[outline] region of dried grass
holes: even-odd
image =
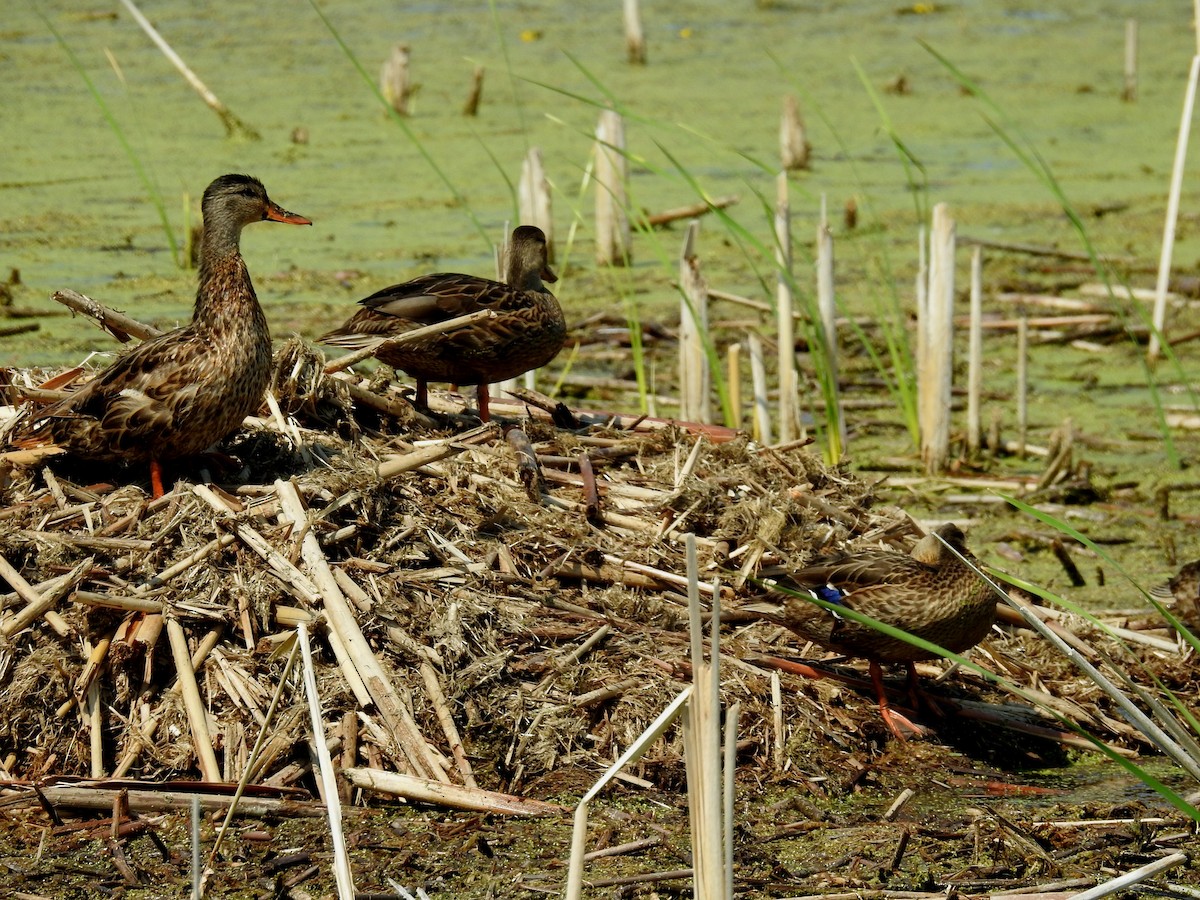
[[[95,595],[156,601],[181,621],[192,643],[219,626],[221,638],[198,670],[198,682],[226,778],[237,779],[284,661],[278,650],[290,636],[276,618],[278,607],[309,607],[318,644],[319,684],[330,737],[347,712],[360,715],[358,759],[387,769],[409,770],[394,733],[373,705],[361,709],[328,643],[319,605],[306,601],[238,537],[248,527],[297,566],[303,534],[280,522],[275,479],[291,479],[309,507],[309,528],[344,585],[359,627],[451,781],[460,781],[419,666],[433,664],[481,788],[552,795],[566,777],[602,769],[636,738],[676,692],[688,667],[684,589],[664,576],[684,573],[682,533],[698,535],[703,580],[720,571],[730,620],[722,686],[726,703],[742,703],[742,756],[769,770],[773,739],[768,670],[753,663],[761,653],[823,655],[773,626],[738,620],[735,606],[754,584],[739,578],[831,548],[910,543],[914,524],[901,510],[877,507],[869,486],[802,448],[757,451],[741,435],[722,442],[649,421],[633,431],[594,423],[576,430],[557,428],[541,414],[522,423],[548,477],[546,493],[532,496],[518,474],[516,452],[493,430],[474,443],[454,444],[459,428],[410,414],[396,387],[363,384],[352,374],[326,375],[320,354],[294,340],[280,351],[274,391],[282,413],[238,434],[223,447],[241,466],[215,476],[239,512],[219,515],[182,480],[162,501],[148,502],[140,472],[104,472],[68,459],[4,472],[0,504],[0,554],[35,588],[91,558],[82,580],[56,608],[69,632],[61,637],[43,619],[0,640],[0,767],[13,779],[87,775],[91,770],[89,740],[77,700],[89,646],[112,640],[100,671],[106,772],[130,751],[139,752],[130,775],[156,780],[195,776],[196,758],[169,648],[153,626],[154,614],[95,605]],[[856,777],[850,750],[886,742],[869,693],[785,675],[784,701],[790,764],[796,771]],[[977,658],[1023,683],[1035,683],[1106,739],[1129,749],[1146,747],[1090,686],[1025,632],[990,638]],[[304,718],[299,690],[290,686],[262,780],[295,781],[303,769]],[[674,731],[641,761],[639,773],[669,788],[683,781],[681,738]],[[378,462],[432,439],[451,440],[451,456],[382,481]],[[602,522],[588,521],[577,458],[588,453],[600,485]],[[957,675],[937,690],[995,704],[997,694],[974,676]],[[1158,665],[1168,682],[1195,691],[1195,668],[1171,659]],[[224,537],[227,541],[161,585],[159,573]],[[26,602],[11,593],[1,599],[0,629]],[[605,624],[611,631],[577,660],[571,653]],[[704,441],[691,472],[676,480],[697,439]],[[371,389],[379,403],[351,402]],[[183,467],[174,474],[195,480],[198,469]],[[19,373],[16,382],[35,382],[41,373]],[[650,567],[631,574],[623,559]]]

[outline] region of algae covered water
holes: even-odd
[[[143,9],[164,37],[231,110],[261,134],[259,141],[231,138],[120,4],[80,8],[70,3],[13,5],[0,32],[0,54],[11,77],[3,102],[4,152],[0,158],[0,263],[21,273],[15,306],[52,309],[47,293],[68,286],[165,326],[187,317],[195,276],[175,266],[160,217],[130,155],[159,193],[171,231],[182,242],[205,184],[224,171],[247,171],[262,177],[274,199],[313,218],[316,228],[301,235],[261,227],[247,231],[244,250],[275,329],[312,334],[341,317],[348,303],[385,284],[438,268],[490,273],[491,245],[516,217],[514,187],[527,147],[542,147],[554,189],[560,241],[575,224],[575,271],[591,269],[591,195],[583,186],[598,108],[611,102],[626,112],[634,206],[652,210],[694,202],[699,191],[742,198],[729,214],[764,241],[769,233],[759,196],[772,197],[782,96],[798,94],[814,148],[814,168],[793,178],[797,241],[806,244],[822,192],[835,210],[851,197],[911,243],[916,225],[911,179],[928,184],[928,198],[952,202],[965,229],[1030,240],[1065,234],[1051,196],[1000,141],[975,102],[919,42],[926,41],[982,85],[1032,141],[1077,203],[1131,203],[1143,216],[1127,239],[1152,246],[1158,232],[1183,84],[1193,44],[1185,13],[1162,4],[1094,3],[1046,9],[1014,3],[915,4],[777,2],[646,4],[649,65],[626,64],[619,12],[559,3],[298,3],[281,0],[210,7],[168,0]],[[4,341],[6,363],[68,363],[108,341],[87,323],[47,318],[38,333]],[[370,85],[394,42],[409,43],[417,92],[407,132],[386,116]],[[659,261],[676,253],[673,239],[634,246],[648,306],[675,300]],[[738,249],[716,228],[706,251],[731,290],[760,291]],[[1143,52],[1138,103],[1120,103],[1124,21],[1139,17]],[[879,97],[896,133],[924,170],[908,178],[858,71]],[[565,279],[561,293],[586,308],[612,305],[601,283]],[[487,68],[479,116],[460,112],[476,64]],[[71,58],[73,54],[131,148],[128,153]],[[1196,251],[1186,230],[1178,259],[1191,264]]]

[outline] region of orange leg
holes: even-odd
[[[157,459],[151,459],[150,464],[152,495],[154,500],[160,499],[164,494],[164,490],[162,480],[162,470],[161,465]]]
[[[489,399],[489,385],[486,383],[480,383],[477,387],[477,392],[478,408],[481,421],[486,423],[490,420]]]
[[[878,697],[881,716],[885,724],[895,737],[901,741],[906,741],[908,736],[903,732],[908,731],[914,736],[920,737],[928,734],[928,729],[913,722],[900,713],[892,709],[887,699],[880,666],[876,661],[870,661],[869,666],[870,676]]]

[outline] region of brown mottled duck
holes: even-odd
[[[199,267],[199,284],[191,323],[141,343],[67,397],[35,412],[14,436],[13,444],[24,447],[53,445],[84,460],[128,464],[149,462],[154,497],[163,495],[161,463],[201,453],[236,429],[246,416],[259,409],[271,373],[271,335],[239,248],[242,227],[262,220],[309,225],[311,220],[283,209],[270,200],[260,180],[246,175],[228,174],[215,179],[207,188],[202,200],[203,230]]]
[[[383,346],[374,354],[381,362],[404,371],[417,380],[416,406],[427,408],[427,382],[438,381],[477,386],[479,416],[484,421],[489,421],[488,384],[512,378],[546,364],[561,350],[567,333],[562,307],[544,283],[558,280],[548,265],[545,234],[534,226],[520,226],[513,231],[510,244],[506,283],[469,275],[448,273],[431,274],[385,288],[359,302],[364,306],[340,327],[320,337],[322,343],[358,350],[386,337],[400,335],[422,327],[445,322],[482,310],[491,310],[494,316],[398,346]]]
[[[1200,630],[1200,560],[1196,560],[1183,565],[1177,574],[1164,583],[1153,587],[1148,593],[1159,601],[1174,601],[1174,613],[1191,630]]]
[[[936,658],[937,654],[875,630],[810,601],[807,595],[863,614],[957,653],[970,649],[987,634],[995,619],[996,598],[990,586],[953,551],[975,564],[959,527],[946,523],[920,540],[909,554],[886,550],[865,550],[839,556],[790,572],[775,582],[782,588],[796,590],[797,594],[774,593],[768,598],[740,607],[791,629],[795,633],[834,652],[867,659],[885,725],[902,741],[905,729],[918,734],[923,730],[888,705],[879,664],[903,662],[908,667],[910,687],[916,685],[915,661]]]

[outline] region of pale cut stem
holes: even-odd
[[[315,760],[319,770],[318,775],[324,787],[324,795],[334,852],[334,871],[339,900],[354,900],[355,895],[352,876],[342,823],[342,811],[337,781],[331,757],[325,739],[325,731],[307,627],[303,622],[297,626],[297,638],[300,645],[303,662],[303,682],[308,703],[313,740],[316,749]]]
[[[166,619],[166,626],[179,684],[191,732],[193,746],[203,778],[207,781],[218,783],[222,781],[221,769],[216,759],[213,743],[208,727],[207,711],[201,698],[187,643],[187,637],[180,622],[173,615]]]
[[[967,419],[967,447],[969,455],[977,456],[981,448],[982,436],[980,401],[982,392],[982,247],[976,246],[972,250],[970,288]]]
[[[1025,317],[1021,317],[1018,322],[1017,337],[1017,395],[1018,457],[1024,459],[1026,452],[1025,447],[1027,439],[1028,415],[1027,395],[1028,389],[1028,321]]]
[[[773,443],[764,354],[761,339],[757,333],[750,332],[747,339],[751,368],[753,399],[754,438],[761,445],[766,446]]]
[[[795,324],[793,316],[793,294],[791,289],[792,263],[789,194],[787,174],[781,171],[776,179],[777,196],[774,222],[776,243],[775,251],[777,270],[776,299],[778,353],[777,357],[779,390],[778,440],[782,443],[788,443],[797,436],[798,426],[796,411],[798,401],[795,361]]]
[[[1192,59],[1178,134],[1163,234],[1161,251],[1156,283],[1152,330],[1146,356],[1153,363],[1160,353],[1160,340],[1165,324],[1166,296],[1169,283],[1172,258],[1189,140],[1200,68],[1200,51]],[[1198,29],[1198,41],[1200,41],[1200,29]]]

